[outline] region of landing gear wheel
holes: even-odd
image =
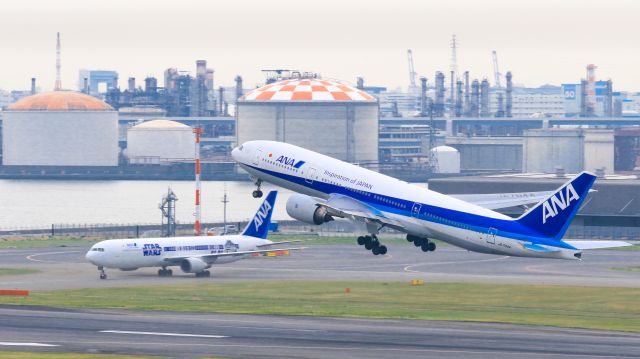
[[[417,239],[413,241],[414,246],[419,247],[421,247],[423,243],[423,242],[424,241],[420,240]]]
[[[171,269],[167,269],[169,270],[166,270],[167,276],[172,276],[173,273]]]
[[[374,255],[378,255],[381,254],[380,251],[380,247],[375,247],[371,250]]]
[[[159,269],[158,272],[158,276],[162,277],[166,276],[166,271],[163,269]]]
[[[263,196],[263,192],[260,190],[254,190],[252,194],[253,198],[261,198]]]
[[[429,246],[430,242],[428,242],[421,245],[421,247],[422,251],[424,252],[428,252],[429,250]]]
[[[100,276],[99,276],[101,280],[103,280],[107,279],[107,275],[104,269],[104,267],[100,266],[98,268],[100,271]]]
[[[371,250],[375,247],[375,243],[376,243],[371,237],[365,236],[367,237],[363,237],[365,241],[364,244],[364,245],[367,250]]]
[[[358,245],[365,245],[366,242],[366,238],[362,236],[361,236],[357,238],[357,241]]]
[[[381,245],[378,249],[380,255],[385,255],[387,252],[387,247],[385,245]]]
[[[203,273],[203,277],[210,277],[211,275],[210,271],[204,271]]]
[[[431,251],[435,251],[436,249],[436,244],[433,242],[429,242],[428,245],[428,250]]]

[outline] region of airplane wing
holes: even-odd
[[[634,244],[628,242],[620,241],[608,240],[590,241],[563,241],[578,249],[584,250],[595,249],[613,248],[618,247],[632,246]]]
[[[257,245],[256,247],[260,248],[265,247],[269,247],[269,246],[285,244],[292,243],[299,243],[303,241],[301,240],[288,240],[286,241],[282,241],[274,242],[266,244]],[[276,249],[274,250],[278,250],[280,249]]]
[[[338,194],[331,194],[329,198],[323,203],[317,204],[326,208],[329,215],[337,217],[346,218],[359,219],[364,221],[368,224],[371,223],[378,224],[397,229],[403,231],[405,228],[400,222],[385,216],[382,212],[371,206],[355,199],[351,197]]]
[[[552,195],[555,191],[543,191],[539,192],[504,193],[488,194],[461,194],[449,195],[449,196],[492,210],[538,203]]]
[[[276,251],[284,251],[301,250],[305,247],[297,247],[295,248],[287,248],[269,249],[261,250],[243,251],[227,252],[206,254],[196,255],[189,255],[169,257],[164,259],[164,261],[175,263],[187,258],[199,258],[205,260],[209,260],[220,257],[237,256],[249,255],[251,254],[266,253]]]

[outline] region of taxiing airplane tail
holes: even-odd
[[[569,225],[588,194],[596,178],[594,174],[584,171],[562,186],[548,198],[542,201],[518,218],[518,222],[542,234],[542,236],[558,240],[562,239]]]
[[[270,191],[266,198],[252,219],[243,231],[242,235],[266,239],[271,219],[277,193],[277,191]]]

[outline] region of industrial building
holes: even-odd
[[[354,163],[378,165],[378,101],[371,95],[363,91],[339,82],[314,78],[300,78],[279,81],[256,89],[246,94],[238,100],[236,112],[237,126],[237,144],[252,140],[270,140],[281,141],[312,149],[323,154]]]
[[[78,90],[79,91],[86,94],[103,99],[109,91],[112,91],[118,87],[118,74],[116,71],[104,70],[89,70],[83,69],[79,71]]]
[[[59,91],[34,95],[24,98],[9,106],[3,113],[2,135],[3,165],[8,166],[117,166],[119,153],[118,142],[118,114],[111,106],[91,96],[75,92]]]
[[[127,139],[126,156],[131,164],[156,164],[180,161],[190,161],[194,159],[195,142],[193,130],[190,126],[174,121],[162,119],[146,121],[132,127],[127,130]]]
[[[553,128],[551,129],[534,129],[525,131],[523,138],[523,172],[528,173],[553,173],[559,168],[574,173],[586,170],[594,172],[613,173],[614,167],[614,130],[581,129]]]

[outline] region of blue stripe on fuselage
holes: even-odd
[[[570,249],[576,249],[565,242],[545,237],[538,232],[515,221],[492,218],[411,201],[361,190],[357,190],[316,180],[310,182],[301,177],[291,175],[264,169],[245,164],[244,165],[260,172],[327,194],[341,194],[365,203],[383,212],[391,213],[407,217],[414,217],[421,220],[482,233],[487,233],[490,228],[497,229],[497,235],[504,237],[545,245]],[[416,216],[412,214],[412,208],[415,203],[421,206],[420,213]]]

